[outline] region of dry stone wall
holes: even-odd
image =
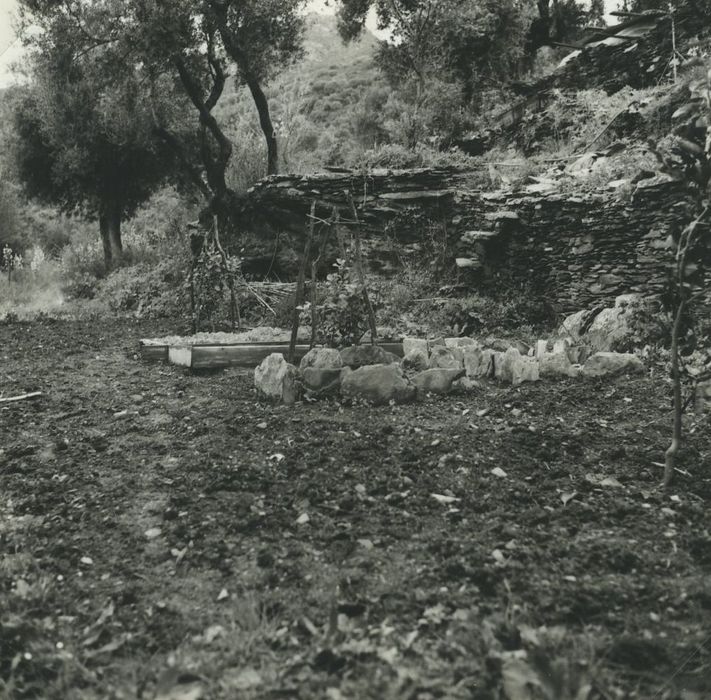
[[[521,196],[513,193],[477,191],[466,186],[476,175],[452,169],[371,173],[368,178],[344,173],[320,175],[316,177],[279,177],[264,181],[251,192],[242,222],[264,231],[289,230],[302,237],[311,200],[317,200],[319,214],[327,217],[335,206],[345,219],[351,219],[346,191],[353,193],[363,225],[365,250],[371,269],[387,274],[392,270],[396,259],[423,251],[422,230],[393,223],[424,218],[435,223],[455,278],[481,290],[499,291],[509,286],[530,288],[565,312],[608,303],[623,293],[657,294],[664,290],[673,256],[670,236],[677,234],[690,219],[692,205],[683,184],[658,177],[639,183],[633,195],[625,196],[607,191],[575,196],[558,193]]]

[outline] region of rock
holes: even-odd
[[[538,340],[535,347],[535,357],[539,358],[539,357],[548,352],[548,340]]]
[[[400,358],[379,346],[368,344],[348,347],[341,350],[340,355],[343,365],[356,369],[363,366],[381,364],[389,364],[395,362],[399,362]]]
[[[631,353],[598,352],[587,359],[582,369],[582,374],[587,377],[597,377],[608,376],[625,373],[644,373],[645,369],[641,360],[635,355]]]
[[[429,357],[426,349],[423,353],[422,349],[414,348],[406,354],[402,361],[403,369],[421,371],[426,370],[429,366]]]
[[[567,348],[567,354],[571,362],[571,363],[581,365],[585,362],[592,352],[592,351],[587,345],[573,345]]]
[[[451,391],[453,382],[464,376],[465,371],[463,368],[455,369],[433,368],[420,373],[413,377],[412,381],[420,392],[424,393],[429,392],[437,394],[445,394]]]
[[[400,367],[395,364],[377,364],[361,367],[351,372],[344,372],[341,383],[341,392],[344,397],[367,399],[375,404],[387,404],[392,400],[398,403],[404,403],[414,400],[416,393],[416,387],[410,384],[402,374]]]
[[[403,355],[406,356],[414,350],[417,350],[424,353],[427,358],[429,351],[429,345],[427,339],[413,338],[403,338],[402,344],[403,346]]]
[[[463,349],[463,359],[466,376],[473,379],[490,377],[493,373],[493,359],[494,353],[490,350],[484,350],[474,347],[472,348],[468,347]]]
[[[463,367],[462,357],[457,357],[458,352],[455,354],[454,350],[440,345],[432,347],[429,360],[429,367],[432,368],[455,369],[459,369]]]
[[[571,345],[570,341],[566,338],[562,338],[554,341],[552,353],[557,353],[568,354],[568,350]]]
[[[545,353],[538,358],[540,376],[559,377],[563,376],[572,377],[578,376],[580,369],[571,363],[567,353]]]
[[[527,355],[522,355],[515,347],[510,347],[504,354],[498,354],[495,358],[495,373],[497,378],[503,381],[509,382],[516,386],[526,381],[538,381],[540,377],[539,372],[539,365],[536,359]]]
[[[303,372],[306,368],[327,369],[340,369],[343,365],[340,353],[338,350],[330,348],[311,348],[302,359],[300,363],[300,368]]]
[[[580,340],[588,329],[595,317],[601,310],[600,307],[592,310],[584,309],[566,317],[557,331],[557,335],[561,337],[568,337],[575,341]]]
[[[300,385],[298,381],[298,373],[296,367],[286,362],[282,354],[274,353],[264,359],[260,365],[255,369],[255,386],[259,394],[268,400],[282,402],[289,405],[294,404],[299,397],[300,391]]]
[[[616,298],[614,307],[600,310],[589,325],[583,336],[583,341],[592,348],[593,352],[600,351],[610,351],[631,341],[635,333],[634,326],[639,315],[652,303],[637,294],[624,294]]]
[[[317,398],[337,395],[340,391],[341,382],[343,370],[339,368],[326,368],[306,367],[302,372],[304,387],[312,398]]]
[[[695,401],[695,411],[697,415],[701,415],[710,410],[711,408],[711,380],[706,380],[697,384],[694,397]]]
[[[504,339],[491,337],[487,337],[483,342],[483,347],[499,352],[506,352],[511,347],[512,347],[518,350],[520,354],[524,355],[528,354],[530,347],[525,343],[517,339]]]
[[[480,384],[476,381],[464,375],[452,383],[452,391],[456,392],[460,392],[467,393],[479,388],[480,388]]]
[[[479,343],[472,338],[468,337],[458,337],[454,338],[444,338],[445,347],[452,349],[453,348],[473,347],[478,347]]]
[[[505,352],[510,346],[509,341],[497,338],[491,337],[486,337],[483,342],[483,347],[497,352]]]

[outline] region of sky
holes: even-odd
[[[17,0],[0,0],[0,89],[16,81],[12,75],[11,66],[22,59],[22,47],[16,39],[13,26],[17,8]],[[333,13],[333,1],[329,7],[328,0],[309,0],[309,11],[325,13]],[[620,0],[605,0],[607,12],[615,9],[620,4]],[[371,30],[375,29],[374,17],[370,17],[368,25]]]

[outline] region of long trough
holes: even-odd
[[[287,356],[290,344],[281,342],[262,342],[219,344],[170,344],[154,344],[142,339],[139,344],[140,357],[147,361],[161,361],[193,369],[215,369],[233,366],[251,368],[256,367],[265,358],[273,353],[280,353]],[[402,343],[378,343],[383,349],[401,357],[403,353]],[[297,344],[295,351],[295,360],[300,360],[310,349],[309,344]]]

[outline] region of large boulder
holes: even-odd
[[[493,360],[494,352],[490,350],[485,350],[475,347],[468,347],[463,349],[463,362],[467,377],[475,379],[490,377],[493,372]]]
[[[423,353],[427,356],[429,351],[429,345],[427,340],[425,339],[409,337],[405,337],[402,342],[403,348],[403,355],[406,356],[414,350]]]
[[[319,398],[338,395],[340,391],[343,368],[324,368],[308,367],[302,370],[303,384],[309,398]]]
[[[583,336],[596,316],[601,311],[600,307],[592,310],[584,309],[574,313],[566,317],[559,328],[557,333],[560,337],[569,338],[575,342],[579,341]]]
[[[408,382],[397,364],[377,364],[375,365],[363,366],[351,372],[344,373],[341,384],[341,392],[344,397],[353,398],[362,398],[377,404],[388,404],[391,400],[397,403],[405,403],[413,400],[416,395],[416,387]]]
[[[434,368],[422,372],[416,375],[412,379],[413,383],[421,393],[447,394],[452,390],[452,386],[454,382],[464,376],[465,372],[463,368],[456,369]]]
[[[265,358],[255,370],[254,376],[255,386],[259,395],[271,401],[282,402],[289,405],[294,404],[299,397],[301,387],[298,378],[298,371],[296,367],[286,362],[282,354],[274,353]]]
[[[429,357],[427,351],[419,348],[414,348],[407,352],[402,361],[403,368],[407,370],[421,371],[427,369],[429,366]]]
[[[302,371],[308,368],[325,369],[340,369],[343,365],[340,352],[338,350],[330,348],[311,348],[301,360],[300,365]]]
[[[343,365],[347,366],[353,369],[357,369],[364,366],[380,364],[389,364],[395,362],[399,362],[400,358],[379,346],[367,344],[369,345],[362,345],[346,347],[340,351],[340,355]]]
[[[639,374],[644,373],[645,369],[641,360],[635,355],[630,353],[602,352],[598,352],[587,359],[582,369],[582,374],[587,377],[599,377],[608,376],[626,373],[634,374],[635,373]]]
[[[571,363],[567,353],[563,352],[547,352],[540,355],[538,359],[540,376],[547,377],[577,377],[580,372],[580,368]]]
[[[625,294],[617,297],[613,307],[579,311],[565,319],[558,332],[559,336],[566,337],[590,347],[592,352],[613,350],[633,340],[640,315],[649,310],[652,302],[638,294]]]
[[[429,360],[429,368],[456,369],[460,369],[463,367],[462,352],[457,348],[450,348],[438,345],[431,348]]]

